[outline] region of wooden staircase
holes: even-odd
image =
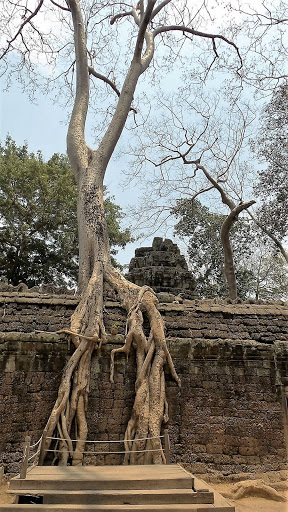
[[[64,467],[36,466],[27,475],[25,479],[18,477],[11,479],[9,492],[15,494],[19,497],[19,503],[14,505],[0,505],[0,512],[14,511],[19,512],[25,511],[30,512],[73,512],[77,511],[144,512],[169,511],[178,512],[182,511],[217,512],[235,512],[235,508],[229,504],[223,497],[214,491],[209,489],[205,483],[195,478],[179,465],[145,465],[143,466],[94,466]],[[21,504],[21,496],[40,496],[44,504]]]

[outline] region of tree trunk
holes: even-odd
[[[157,299],[153,291],[146,287],[141,288],[128,282],[111,266],[108,234],[104,215],[103,192],[103,182],[106,169],[126,122],[138,80],[151,61],[154,51],[154,37],[147,29],[156,0],[149,0],[145,10],[141,1],[133,12],[139,29],[132,60],[126,75],[116,109],[97,151],[92,151],[87,145],[85,139],[85,127],[89,101],[89,78],[85,27],[79,0],[66,0],[72,15],[76,63],[76,95],[68,130],[67,143],[68,154],[78,187],[79,271],[79,290],[81,300],[72,317],[70,333],[76,350],[65,367],[56,402],[47,423],[42,449],[42,454],[49,449],[53,436],[57,438],[55,462],[66,465],[69,457],[74,465],[82,463],[87,433],[86,415],[90,378],[91,357],[95,348],[101,349],[101,344],[106,342],[103,318],[103,299],[104,283],[113,288],[128,314],[124,347],[111,352],[111,380],[114,372],[114,356],[116,352],[129,352],[132,344],[136,347],[137,373],[135,403],[125,436],[126,462],[161,462],[165,460],[159,437],[163,419],[168,421],[167,404],[165,393],[164,363],[167,359],[173,377],[179,382],[165,340],[164,325],[157,308]],[[150,332],[147,339],[143,330],[143,314],[147,316],[150,326]],[[144,54],[142,49],[145,41],[146,47]],[[72,434],[77,443],[72,442]]]
[[[104,211],[103,186],[103,172],[101,168],[88,167],[85,173],[82,174],[78,184],[78,205],[77,209],[78,225],[79,251],[79,274],[78,291],[80,295],[84,292],[93,273],[95,262],[100,262],[104,265],[110,262],[110,255],[109,240]]]
[[[71,319],[71,326],[72,340],[76,349],[65,367],[56,402],[46,426],[47,436],[45,450],[49,449],[54,430],[59,431],[56,436],[66,440],[59,443],[60,449],[59,464],[67,464],[68,457],[72,457],[72,464],[81,464],[87,435],[87,427],[85,413],[87,409],[90,375],[91,358],[94,350],[106,341],[103,319],[103,285],[104,267],[110,263],[109,239],[104,214],[103,187],[102,169],[89,168],[78,183],[79,190],[78,215],[80,255],[79,284],[81,299]],[[77,440],[75,449],[71,440],[71,432]]]
[[[79,286],[81,294],[81,300],[72,317],[70,331],[75,350],[65,368],[57,399],[46,426],[46,437],[43,448],[46,452],[50,447],[53,436],[57,438],[54,463],[67,464],[69,458],[73,465],[81,464],[88,432],[86,418],[90,378],[91,358],[95,348],[99,349],[106,340],[103,319],[103,301],[104,283],[114,290],[128,314],[125,343],[123,348],[113,350],[111,354],[111,380],[113,381],[115,352],[124,352],[128,355],[132,345],[136,348],[137,371],[135,402],[125,435],[125,454],[124,463],[160,463],[165,461],[160,438],[162,422],[168,420],[168,410],[165,392],[164,364],[167,360],[173,377],[179,382],[165,341],[164,324],[157,307],[158,301],[153,291],[147,287],[141,288],[129,282],[111,266],[107,228],[104,216],[103,187],[103,168],[94,166],[96,158],[93,165],[87,168],[86,172],[81,174],[78,184],[79,190],[78,215],[80,253]],[[146,315],[150,325],[150,332],[147,339],[143,330],[143,315]],[[76,438],[76,444],[71,440]]]
[[[249,202],[240,204],[234,207],[230,213],[225,219],[222,226],[221,231],[221,240],[223,248],[224,254],[224,269],[229,291],[229,296],[231,300],[237,300],[237,283],[235,273],[235,268],[234,263],[233,252],[230,240],[230,231],[233,224],[237,219],[239,213],[245,209],[249,208],[256,201],[251,201]]]

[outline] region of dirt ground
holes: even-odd
[[[240,499],[235,499],[227,498],[229,503],[233,504],[236,508],[236,512],[288,512],[288,490],[281,490],[277,492],[282,495],[281,496],[285,497],[287,501],[285,502],[278,502],[270,499],[266,499],[261,497],[251,496]],[[7,483],[3,481],[0,484],[0,504],[14,503],[14,496],[6,493],[7,487]],[[234,484],[230,483],[209,483],[215,490],[224,495],[231,494]]]
[[[234,499],[228,498],[227,494],[231,494],[231,490],[233,486],[233,484],[220,483],[218,484],[213,483],[208,485],[210,485],[221,494],[225,496],[227,500],[230,504],[235,506],[236,512],[288,512],[288,495],[288,490],[283,491],[282,489],[279,493],[287,500],[286,502],[279,502],[261,497],[257,496],[251,496],[245,497],[241,499]]]

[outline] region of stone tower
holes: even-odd
[[[184,256],[180,254],[178,246],[168,239],[163,240],[161,237],[155,237],[153,241],[152,247],[143,247],[135,250],[135,257],[131,259],[129,267],[128,279],[132,282],[140,286],[147,285],[154,289],[155,293],[165,292],[171,293],[175,295],[182,294],[183,298],[194,298],[195,281],[194,278],[189,270]]]

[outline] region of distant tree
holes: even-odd
[[[253,283],[253,297],[265,301],[276,301],[281,300],[288,301],[288,268],[286,263],[280,255],[264,244],[258,248],[258,250],[252,255],[250,264],[253,269],[254,276]]]
[[[27,144],[19,146],[8,136],[5,143],[0,146],[0,277],[6,277],[9,283],[16,285],[22,282],[30,286],[52,282],[58,285],[76,286],[78,273],[77,207],[77,190],[75,180],[67,156],[55,154],[45,163],[40,152],[29,153]],[[121,230],[119,223],[122,217],[121,208],[113,202],[112,196],[105,199],[105,211],[112,248],[112,254],[116,254],[116,246],[124,247],[131,239],[129,229]]]
[[[221,229],[226,216],[221,214],[215,213],[197,199],[193,200],[186,199],[178,201],[178,206],[173,212],[178,221],[175,227],[175,233],[187,242],[187,249],[189,260],[189,266],[196,279],[196,291],[201,298],[227,297],[227,283],[224,273],[224,258],[221,240]],[[288,276],[284,261],[281,257],[276,255],[270,242],[254,225],[255,224],[244,218],[239,220],[231,227],[231,243],[235,249],[234,254],[238,294],[241,299],[253,298],[257,299],[270,300],[287,299],[287,287],[285,292]]]
[[[260,122],[260,131],[258,139],[253,145],[256,152],[260,160],[266,167],[259,174],[259,179],[255,186],[255,191],[262,201],[261,205],[257,211],[257,219],[260,224],[265,230],[270,232],[280,243],[287,236],[288,232],[288,120],[288,84],[285,83],[275,91],[270,101],[264,110]],[[279,248],[288,263],[288,255]]]

